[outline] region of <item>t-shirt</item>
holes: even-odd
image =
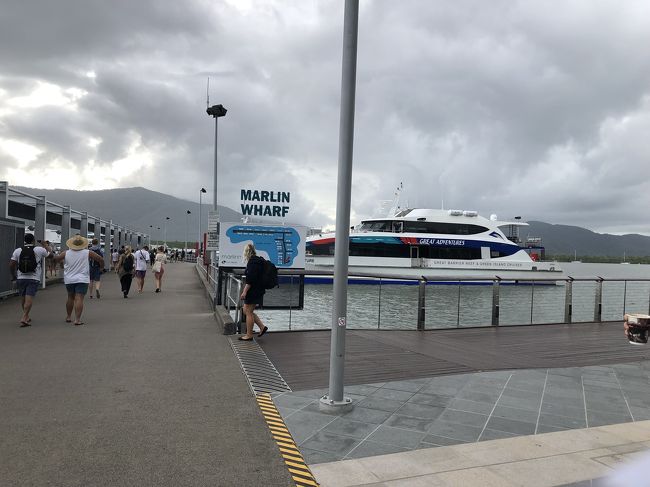
[[[136,268],[135,266],[136,271],[147,271],[147,265],[150,259],[149,254],[147,251],[140,249],[133,254],[136,256]]]
[[[37,262],[37,266],[35,271],[30,273],[23,273],[19,270],[17,270],[17,279],[24,279],[39,280],[40,282],[42,271],[42,260],[48,255],[48,251],[44,248],[39,246],[35,246],[34,251],[36,258]],[[22,247],[15,250],[12,255],[11,260],[18,263],[22,251]]]
[[[112,254],[112,260],[113,262],[117,262],[119,259],[119,254],[117,250],[115,250]]]

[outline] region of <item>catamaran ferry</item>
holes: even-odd
[[[410,276],[417,278],[424,276],[439,281],[483,277],[492,280],[496,276],[509,280],[524,280],[534,278],[562,278],[562,271],[556,262],[542,262],[544,251],[540,239],[535,238],[522,242],[519,236],[519,229],[529,225],[518,217],[513,221],[498,221],[494,214],[488,220],[474,211],[423,209],[399,209],[392,216],[365,220],[351,230],[349,250],[349,273],[380,274],[387,277]],[[306,244],[306,269],[333,270],[335,233],[313,235],[308,238]],[[308,282],[331,282],[331,278],[327,279],[311,276]]]

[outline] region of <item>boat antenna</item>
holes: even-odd
[[[206,97],[206,107],[209,108],[209,82],[210,78],[208,77],[207,76],[207,80]]]

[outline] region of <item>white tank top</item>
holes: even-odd
[[[90,283],[89,268],[89,252],[87,249],[77,250],[73,250],[67,249],[64,260],[64,284],[85,283]]]

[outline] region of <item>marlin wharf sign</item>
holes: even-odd
[[[241,189],[240,196],[241,202],[241,211],[244,216],[255,216],[286,217],[289,210],[290,196],[289,192]]]

